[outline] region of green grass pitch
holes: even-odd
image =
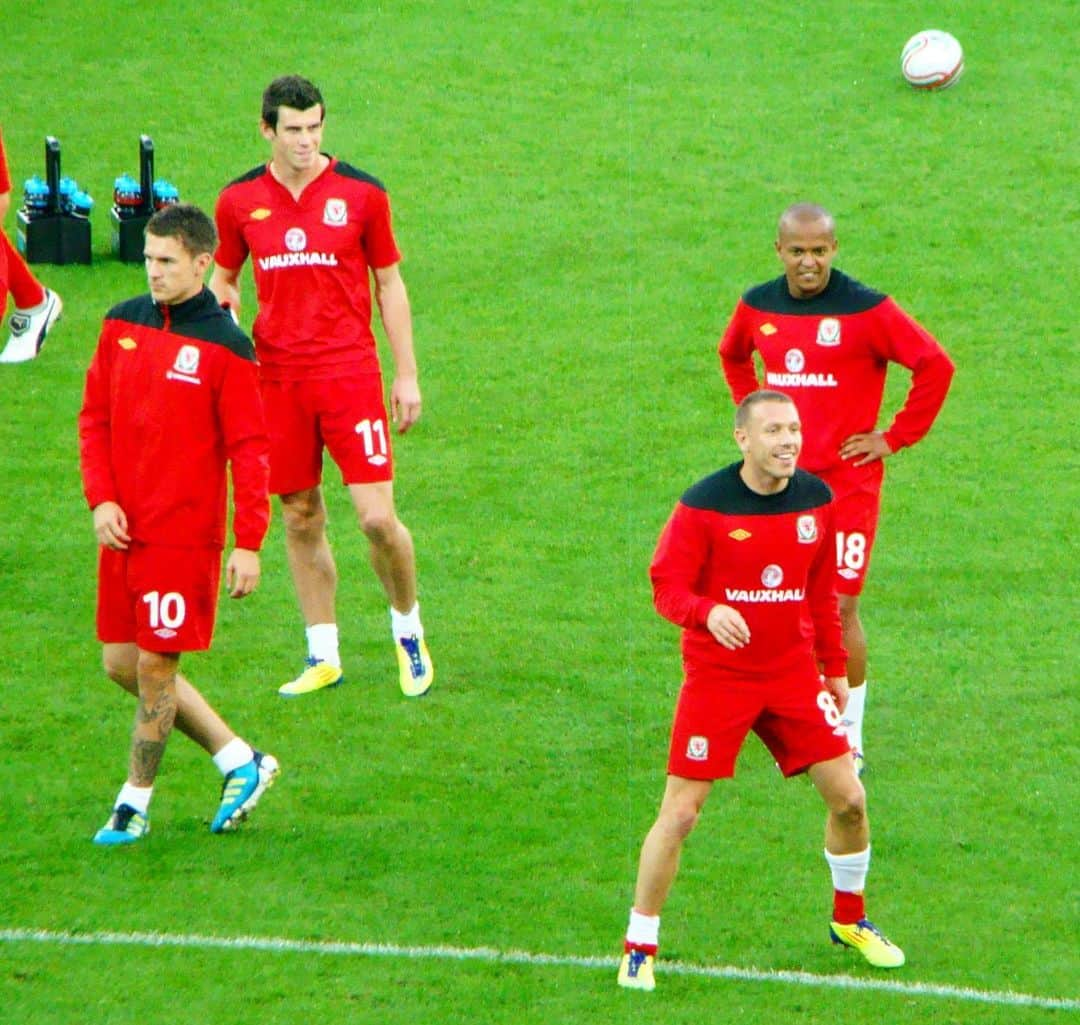
[[[1029,1023],[1063,1021],[1076,1011],[1077,603],[1075,236],[1077,228],[1076,24],[1068,5],[891,2],[791,5],[642,2],[147,5],[120,0],[105,9],[64,1],[3,6],[7,99],[0,114],[15,181],[41,169],[44,134],[61,138],[64,170],[95,196],[93,267],[38,267],[67,307],[40,360],[0,369],[0,693],[0,1018],[15,1025],[224,1021],[239,1025],[292,1025],[296,1020],[388,1023],[807,1022]],[[220,777],[181,736],[171,742],[154,799],[152,837],[132,851],[97,851],[89,842],[122,778],[133,705],[102,675],[93,629],[94,542],[78,479],[74,420],[101,316],[114,302],[145,289],[142,269],[109,259],[111,180],[137,168],[138,134],[154,137],[158,174],[207,207],[223,184],[265,158],[256,127],[260,92],[271,76],[296,70],[317,79],[329,101],[325,146],[388,183],[414,311],[426,415],[397,448],[399,509],[417,539],[425,620],[440,679],[427,700],[407,703],[396,691],[386,612],[336,476],[328,475],[347,686],[291,704],[274,694],[305,654],[276,518],[258,595],[222,607],[213,651],[184,660],[187,672],[245,736],[279,756],[284,775],[237,836],[208,834]],[[668,972],[654,995],[618,992],[613,978],[641,839],[656,810],[678,673],[677,632],[653,613],[645,572],[657,532],[682,489],[735,455],[714,345],[740,290],[779,271],[770,247],[778,210],[797,198],[821,201],[838,215],[841,268],[894,295],[941,339],[959,365],[953,392],[932,435],[890,462],[883,525],[863,610],[871,641],[868,791],[875,838],[870,910],[909,953],[894,990],[840,988],[835,977],[881,978],[825,941],[829,894],[818,803],[805,781],[781,782],[757,741],[748,741],[735,783],[718,787],[690,844],[663,922],[663,956],[699,968],[757,968],[761,978]],[[915,94],[899,77],[900,46],[927,26],[952,31],[968,53],[964,79],[942,95]],[[889,410],[903,397],[904,375],[890,380]],[[1008,1004],[1008,990],[1048,1002]]]

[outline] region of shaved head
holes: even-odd
[[[779,217],[777,238],[774,244],[776,252],[784,266],[789,292],[795,299],[809,299],[823,292],[829,283],[831,264],[838,250],[833,216],[822,206],[810,203],[797,203],[788,207]]]
[[[778,224],[778,238],[799,233],[811,225],[818,226],[822,229],[820,233],[835,238],[835,221],[831,213],[820,205],[809,203],[797,203],[790,206],[781,214]]]

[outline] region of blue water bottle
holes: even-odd
[[[138,182],[131,176],[127,174],[123,174],[114,180],[114,208],[119,218],[130,218],[138,213],[142,203],[141,188]]]
[[[50,190],[48,184],[36,174],[24,182],[24,204],[28,217],[32,218],[45,214],[48,210],[50,198]]]
[[[94,201],[90,195],[83,190],[79,189],[72,195],[72,207],[71,212],[73,216],[84,218],[88,218],[92,209]]]
[[[179,202],[179,192],[177,187],[172,183],[164,179],[157,179],[153,185],[153,194],[155,210],[159,210],[166,206],[175,204]]]

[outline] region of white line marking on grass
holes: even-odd
[[[556,955],[482,947],[466,948],[447,946],[403,946],[398,944],[299,940],[257,936],[219,937],[191,934],[94,932],[84,933],[16,928],[0,930],[0,943],[29,942],[66,945],[164,947],[230,950],[243,950],[347,956],[388,956],[415,959],[434,959],[615,970],[617,958]],[[881,991],[906,996],[933,997],[997,1005],[1025,1006],[1063,1010],[1080,1010],[1080,999],[1051,997],[1007,991],[984,990],[927,983],[836,975],[817,975],[809,972],[704,965],[667,960],[661,962],[662,975],[679,975],[852,990]]]

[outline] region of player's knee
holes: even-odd
[[[317,538],[325,531],[326,521],[326,510],[320,496],[312,492],[302,497],[290,496],[289,500],[282,503],[282,512],[284,528],[289,535],[306,540]]]
[[[397,536],[401,526],[393,510],[384,508],[377,508],[364,511],[359,517],[361,529],[371,542],[378,545],[389,545],[393,543]]]
[[[661,817],[665,830],[680,840],[685,839],[692,831],[700,818],[701,810],[701,804],[691,800],[674,801],[662,810]]]
[[[137,664],[137,677],[140,694],[159,693],[174,684],[178,661],[174,656],[140,649]]]
[[[111,651],[107,647],[103,654],[103,668],[109,679],[128,690],[134,692],[136,688],[137,668],[137,661],[126,653]]]
[[[865,791],[856,778],[853,784],[834,794],[830,802],[831,811],[849,827],[860,826],[866,818],[866,802]]]
[[[838,607],[841,623],[844,630],[860,627],[858,600],[856,596],[848,595],[840,595],[838,601]]]

